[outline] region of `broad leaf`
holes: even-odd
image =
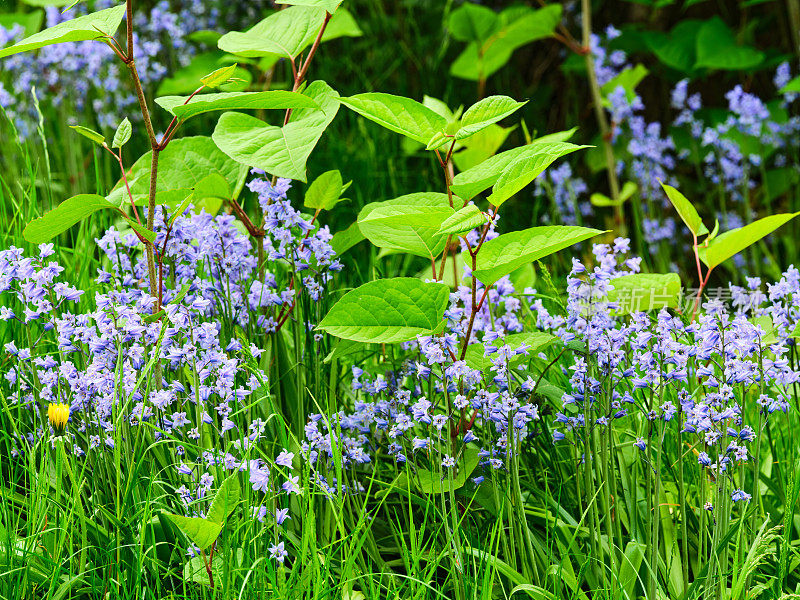
[[[127,7],[124,4],[65,21],[28,37],[13,45],[0,50],[0,58],[27,51],[33,50],[57,43],[72,42],[100,39],[104,36],[112,36],[117,29],[125,13]]]
[[[120,148],[126,144],[130,140],[132,133],[132,126],[127,116],[119,125],[115,133],[112,143],[112,148]]]
[[[642,311],[659,310],[663,308],[679,306],[681,295],[681,282],[679,277],[676,273],[662,274],[641,273],[622,276],[612,279],[609,284],[614,287],[608,291],[608,300],[617,304],[615,314],[629,314]]]
[[[311,208],[323,210],[330,210],[339,202],[341,194],[349,185],[344,185],[342,180],[341,173],[337,170],[332,170],[324,173],[312,182],[307,191],[304,200],[304,206]]]
[[[461,128],[455,133],[456,140],[461,140],[476,133],[511,114],[523,106],[527,102],[518,102],[507,96],[491,96],[481,100],[466,110],[461,119]]]
[[[240,486],[237,474],[233,474],[224,480],[216,494],[212,502],[206,518],[221,525],[234,510],[240,499]]]
[[[515,350],[524,345],[531,347],[527,350],[528,355],[524,354],[514,356],[508,360],[509,367],[515,366],[537,354],[559,338],[550,334],[536,331],[532,332],[513,334],[497,340],[492,344],[499,346],[507,345]],[[491,361],[492,355],[486,356],[483,342],[469,345],[465,357],[465,361],[469,367],[482,371],[488,375],[493,364]]]
[[[642,64],[638,64],[634,67],[626,68],[616,76],[604,84],[601,88],[601,92],[603,96],[603,104],[607,107],[611,107],[611,103],[607,97],[619,87],[623,88],[628,101],[632,102],[636,94],[635,91],[636,86],[648,75],[649,71]]]
[[[715,16],[704,24],[699,30],[696,40],[696,51],[697,59],[694,68],[703,68],[727,70],[746,70],[757,66],[764,61],[764,53],[749,47],[741,46],[737,44],[733,33],[719,17]]]
[[[485,243],[478,254],[477,267],[473,274],[486,286],[492,284],[521,265],[532,262],[595,236],[604,232],[599,230],[574,226],[543,226],[503,234]]]
[[[487,78],[506,64],[516,49],[536,40],[552,36],[561,18],[562,5],[553,4],[535,11],[524,7],[513,7],[502,12],[499,17],[500,21],[499,25],[494,27],[491,35],[481,42],[474,41],[470,43],[454,62],[450,71],[456,77],[476,81]]]
[[[661,182],[661,185],[673,206],[676,210],[683,221],[694,235],[698,237],[709,233],[691,202],[680,192],[675,188]]]
[[[800,76],[793,79],[786,84],[780,91],[781,94],[796,93],[800,93]]]
[[[745,226],[725,232],[708,241],[707,247],[699,247],[700,258],[710,269],[717,266],[768,235],[773,231],[800,214],[797,212],[772,215],[758,220]]]
[[[413,140],[423,144],[428,144],[435,134],[443,132],[447,125],[446,119],[417,101],[407,98],[384,93],[366,93],[344,98],[340,98],[340,102],[365,117],[392,131],[406,136]]]
[[[81,194],[69,198],[41,217],[33,220],[26,226],[23,232],[24,239],[30,243],[37,244],[48,242],[85,218],[102,209],[116,209],[116,207],[101,196],[94,194]]]
[[[468,444],[457,459],[455,467],[449,469],[457,469],[455,475],[448,476],[448,468],[443,467],[441,477],[438,470],[418,469],[417,473],[418,479],[418,487],[421,492],[427,494],[437,494],[459,489],[464,486],[468,478],[478,465],[480,458],[478,448]]]
[[[332,308],[317,328],[337,337],[361,342],[392,343],[414,340],[417,335],[432,334],[444,324],[443,315],[449,301],[449,289],[441,283],[428,283],[412,278],[393,278],[369,282],[345,294]]]
[[[211,520],[195,517],[187,517],[169,513],[165,513],[166,518],[174,524],[183,533],[199,548],[203,550],[207,549],[218,537],[222,529],[222,525]]]
[[[486,216],[473,203],[468,205],[460,209],[442,222],[437,233],[445,234],[460,235],[468,232],[477,227],[484,226],[488,220]]]
[[[437,256],[443,249],[448,235],[439,231],[441,224],[456,212],[451,206],[445,193],[422,192],[403,196],[387,201],[370,203],[361,210],[358,220],[359,227],[364,236],[374,245],[384,249],[406,252],[427,258]]]
[[[188,97],[180,96],[168,96],[156,98],[156,103],[169,112],[183,121],[200,114],[213,111],[224,110],[244,110],[306,108],[320,108],[313,99],[300,93],[280,90],[258,92],[246,92],[214,93],[194,96],[187,104]]]
[[[466,2],[451,13],[448,19],[448,28],[453,38],[465,42],[483,42],[495,31],[499,24],[498,14],[486,6]]]
[[[504,202],[529,184],[557,159],[574,151],[588,147],[562,142],[547,144],[540,144],[529,146],[526,151],[505,169],[492,188],[492,193],[487,200],[495,206],[499,206]]]
[[[159,155],[157,187],[157,204],[176,206],[182,203],[200,181],[213,174],[219,175],[227,182],[234,198],[242,188],[248,169],[232,160],[218,149],[210,138],[202,136],[175,139]],[[152,153],[148,152],[135,162],[128,172],[128,179],[136,204],[143,204],[147,202],[149,194]],[[123,182],[119,182],[107,197],[108,201],[118,207],[130,202]]]
[[[357,222],[353,222],[347,229],[335,233],[331,241],[331,245],[334,251],[337,255],[341,255],[360,242],[366,239],[361,230]]]
[[[218,42],[218,47],[225,52],[245,57],[258,57],[272,55],[294,59],[308,46],[312,43],[323,24],[326,12],[321,8],[309,6],[293,6],[272,14],[257,24],[246,32],[230,32],[222,36]]]
[[[323,81],[314,81],[303,93],[322,109],[301,109],[293,111],[289,123],[282,127],[270,125],[254,117],[240,113],[224,113],[220,118],[212,136],[213,140],[224,153],[240,163],[261,169],[275,176],[306,181],[306,162],[323,133],[335,116],[339,107],[338,94]]]

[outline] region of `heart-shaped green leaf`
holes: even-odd
[[[444,324],[443,315],[449,301],[449,289],[443,284],[434,282],[426,283],[414,278],[393,278],[369,282],[345,294],[332,308],[317,328],[337,337],[361,342],[394,343],[412,340],[418,335],[428,335],[434,333]]]
[[[261,169],[275,176],[306,181],[306,161],[325,130],[335,116],[339,107],[338,94],[323,81],[315,81],[302,93],[318,105],[321,109],[301,109],[293,111],[289,124],[282,127],[270,125],[254,117],[240,113],[225,113],[220,117],[212,137],[217,146],[226,154],[240,163]]]
[[[219,38],[218,47],[222,50],[242,57],[258,57],[272,55],[294,59],[313,41],[324,22],[326,11],[318,7],[308,6],[292,6],[286,9],[273,13],[246,32],[230,32]]]
[[[199,548],[203,550],[207,549],[219,536],[222,529],[222,524],[210,520],[197,517],[186,517],[169,513],[165,513],[165,517],[175,525],[183,533]]]
[[[213,174],[219,175],[228,183],[232,196],[236,197],[241,189],[248,171],[246,167],[234,161],[219,150],[210,138],[202,136],[175,139],[159,154],[157,188],[157,204],[176,206],[183,202],[201,180]],[[135,162],[128,172],[128,179],[136,204],[146,204],[149,194],[152,153],[148,152]],[[122,206],[130,202],[123,182],[119,182],[106,199],[116,206]]]
[[[406,252],[424,257],[436,256],[443,250],[448,235],[439,231],[441,224],[456,212],[451,206],[445,193],[422,192],[403,196],[387,201],[371,203],[365,206],[359,214],[358,222],[361,232],[374,245],[384,249]]]
[[[435,135],[444,131],[447,125],[446,119],[429,108],[418,102],[409,98],[383,93],[366,93],[340,99],[341,103],[368,119],[373,121],[392,131],[406,136],[413,140],[426,145]]]
[[[343,184],[341,173],[337,170],[332,170],[324,173],[314,180],[307,190],[304,200],[304,206],[315,209],[324,210],[331,210],[339,202],[341,194],[349,185]]]

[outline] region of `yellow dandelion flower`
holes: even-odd
[[[50,404],[48,408],[48,417],[51,424],[57,435],[63,434],[67,424],[70,414],[70,408],[69,404],[57,403],[55,404]]]

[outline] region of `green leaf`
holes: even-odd
[[[752,48],[738,45],[732,32],[724,22],[717,15],[704,24],[697,33],[696,46],[697,59],[695,63],[695,68],[704,68],[726,70],[746,70],[760,65],[764,59],[764,53]]]
[[[333,15],[328,24],[323,34],[321,41],[324,42],[343,37],[361,37],[363,33],[351,13],[344,8],[340,7]]]
[[[756,242],[767,236],[773,231],[797,216],[800,212],[772,215],[758,220],[745,226],[725,232],[710,240],[707,246],[699,247],[699,254],[702,261],[710,268],[714,268]]]
[[[157,204],[176,206],[182,203],[200,181],[213,174],[219,175],[227,182],[230,189],[235,190],[237,196],[247,174],[247,168],[235,162],[219,150],[210,138],[202,136],[174,139],[159,155],[157,187]],[[152,153],[148,152],[136,161],[129,171],[127,176],[136,205],[146,203],[149,194]],[[120,181],[106,198],[115,206],[122,206],[130,202],[124,184]]]
[[[486,6],[466,2],[451,13],[448,19],[448,28],[453,38],[465,42],[483,42],[496,30],[499,24],[498,14]]]
[[[524,353],[511,357],[508,362],[509,367],[515,366],[537,354],[559,338],[550,334],[538,331],[508,335],[504,338],[494,341],[495,346],[509,345],[513,350],[525,345],[530,346],[527,357]],[[469,345],[465,357],[465,361],[470,368],[476,369],[488,374],[493,364],[491,360],[492,355],[486,356],[484,344],[479,343]]]
[[[45,243],[51,240],[85,218],[102,209],[115,209],[116,207],[101,196],[94,194],[80,194],[66,200],[50,211],[28,223],[23,232],[24,239],[33,244]]]
[[[240,486],[238,476],[235,474],[230,476],[223,481],[212,502],[207,515],[207,519],[218,524],[222,525],[227,518],[233,511],[240,500]]]
[[[612,199],[600,193],[593,193],[590,197],[591,204],[598,207],[609,207],[621,205],[633,196],[638,190],[638,186],[635,182],[628,181],[623,186],[617,199]]]
[[[659,310],[663,308],[679,306],[681,295],[681,282],[679,277],[676,273],[662,274],[641,273],[622,276],[613,279],[609,282],[613,288],[608,291],[608,300],[618,304],[614,312],[621,315],[644,311]]]
[[[633,101],[636,94],[635,89],[642,80],[648,75],[649,71],[642,64],[638,64],[634,67],[626,68],[613,78],[604,84],[601,88],[601,92],[603,96],[603,105],[607,107],[612,106],[607,97],[619,87],[622,87],[625,91],[626,97],[629,102]]]
[[[132,126],[128,118],[126,116],[116,130],[112,143],[112,148],[121,148],[130,140],[132,133]]]
[[[101,146],[105,143],[105,139],[103,135],[89,128],[82,126],[77,125],[73,126],[70,126],[73,130],[95,143]]]
[[[39,10],[35,10],[28,13],[12,13],[0,14],[0,27],[10,31],[16,24],[22,27],[26,36],[30,36],[38,32],[42,24],[44,15],[43,11]]]
[[[359,227],[363,235],[374,245],[384,249],[406,252],[428,258],[437,256],[442,250],[446,242],[447,234],[439,232],[440,225],[456,212],[451,206],[445,193],[422,192],[406,195],[390,200],[368,204],[361,211],[358,218]]]
[[[323,23],[326,13],[324,9],[308,6],[292,6],[286,9],[273,13],[246,32],[229,32],[222,36],[218,42],[218,47],[225,52],[246,57],[258,57],[272,55],[294,59],[314,40]]]
[[[488,219],[474,204],[470,204],[460,209],[442,222],[437,233],[444,234],[460,235],[468,232],[477,227],[481,227],[487,223]]]
[[[121,22],[126,9],[125,4],[117,6],[65,21],[26,38],[11,46],[0,49],[0,58],[27,51],[33,50],[57,43],[85,41],[113,35]]]
[[[169,513],[165,513],[165,517],[171,522],[198,547],[202,550],[207,549],[218,537],[222,529],[222,525],[211,520],[195,517],[186,517]]]
[[[796,93],[800,93],[800,76],[793,79],[786,84],[780,91],[781,94]]]
[[[575,151],[586,147],[563,142],[531,145],[527,147],[525,152],[505,168],[492,189],[492,194],[488,197],[488,201],[498,207],[504,202],[529,184],[557,159]]]
[[[280,90],[272,90],[260,92],[246,92],[214,93],[194,96],[187,104],[188,97],[180,96],[168,96],[156,98],[155,102],[182,121],[203,113],[222,110],[248,110],[302,108],[320,108],[313,99],[300,93]]]
[[[211,88],[217,88],[228,81],[233,75],[237,67],[237,63],[220,68],[201,78],[200,81],[204,86]]]
[[[345,294],[331,309],[317,328],[337,337],[361,342],[394,343],[412,340],[418,335],[431,335],[443,325],[443,315],[449,301],[449,289],[443,284],[434,282],[428,283],[412,278],[393,278],[369,282]]]
[[[447,476],[448,469],[443,467],[441,478],[438,470],[418,469],[417,473],[419,481],[418,487],[421,492],[427,494],[434,494],[447,493],[451,490],[457,490],[464,486],[468,478],[477,466],[480,460],[479,450],[471,445],[466,445],[461,455],[457,457],[456,466],[449,469],[457,469],[457,473],[451,478]]]
[[[683,73],[691,73],[694,69],[696,58],[696,42],[700,29],[704,26],[704,21],[693,19],[688,19],[680,22],[667,34],[660,34],[656,32],[648,32],[645,43],[662,63]]]
[[[486,286],[492,284],[521,265],[532,262],[602,233],[604,231],[574,226],[542,226],[503,234],[485,243],[478,254],[477,267],[473,274]]]
[[[375,122],[392,131],[406,136],[413,140],[426,145],[436,134],[444,131],[447,125],[446,119],[417,101],[407,98],[384,93],[365,93],[345,98],[340,98],[340,102],[366,118]]]
[[[341,195],[346,188],[342,180],[341,173],[337,170],[332,170],[324,173],[314,180],[307,190],[304,201],[304,206],[315,209],[324,210],[331,210],[339,201]]]
[[[213,140],[224,153],[240,163],[261,169],[275,176],[306,181],[306,162],[323,133],[335,116],[339,107],[338,94],[323,81],[315,81],[302,93],[317,103],[321,110],[303,109],[293,111],[289,123],[282,127],[272,126],[254,117],[240,113],[224,113],[220,118],[212,136]]]
[[[332,14],[337,10],[337,9],[343,0],[276,0],[275,4],[294,5],[305,6],[321,8]]]
[[[661,182],[661,185],[673,206],[689,229],[697,237],[710,233],[699,216],[696,210],[689,200],[675,188]]]
[[[461,119],[461,128],[455,133],[456,140],[461,140],[476,133],[511,114],[523,106],[527,102],[518,102],[508,96],[491,96],[481,100],[466,110]]]
[[[335,233],[331,241],[331,246],[338,257],[360,242],[366,239],[362,232],[357,222],[353,222],[347,229]]]
[[[513,7],[502,12],[499,17],[499,25],[494,27],[491,34],[481,42],[471,41],[451,66],[451,74],[460,78],[475,81],[487,78],[505,65],[515,50],[536,40],[552,36],[561,18],[562,6],[557,3],[537,10],[521,7]]]

